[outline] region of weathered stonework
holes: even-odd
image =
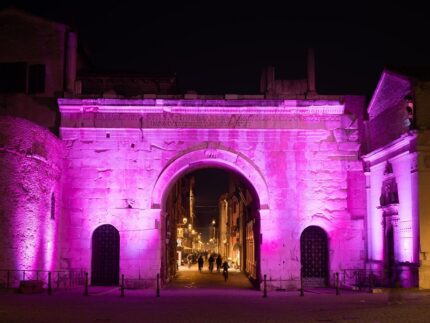
[[[363,231],[364,189],[355,183],[364,183],[360,174],[362,167],[358,157],[358,138],[346,134],[358,129],[353,123],[354,115],[347,115],[350,122],[345,122],[344,104],[336,101],[234,100],[194,101],[188,100],[72,100],[59,100],[62,117],[61,137],[66,147],[66,161],[63,208],[65,222],[63,235],[70,237],[66,248],[62,249],[62,257],[71,259],[73,268],[89,268],[91,261],[91,236],[95,229],[102,224],[111,224],[119,230],[121,239],[121,252],[120,269],[129,277],[153,278],[160,268],[162,236],[158,226],[168,192],[175,179],[192,170],[216,166],[231,170],[247,179],[259,195],[261,223],[261,273],[275,278],[292,279],[297,283],[300,275],[300,235],[307,226],[316,225],[324,229],[329,237],[330,271],[363,267],[364,233]],[[133,203],[132,209],[126,206],[130,199]],[[345,134],[336,139],[336,132]]]
[[[59,251],[61,242],[59,238],[61,215],[62,169],[63,155],[62,142],[47,130],[25,120],[11,117],[0,117],[0,180],[1,184],[0,201],[1,208],[0,215],[0,244],[2,248],[0,255],[0,269],[34,269],[49,270],[57,268],[59,260]]]

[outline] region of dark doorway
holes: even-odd
[[[94,231],[92,239],[92,261],[91,284],[99,286],[107,286],[118,285],[119,281],[119,258],[120,242],[119,233],[117,229],[111,225],[102,225]]]
[[[385,264],[386,282],[389,288],[390,287],[395,287],[396,285],[395,268],[394,241],[393,227],[390,225],[387,230],[386,234],[385,243]]]
[[[300,241],[301,253],[301,271],[303,282],[306,287],[325,287],[328,283],[328,251],[327,236],[324,230],[316,226],[310,226],[303,231]]]

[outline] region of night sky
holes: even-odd
[[[0,5],[4,7],[11,4],[34,14],[68,24],[77,31],[82,47],[91,57],[93,65],[102,70],[153,73],[176,73],[181,90],[194,90],[204,94],[219,93],[258,93],[261,67],[275,65],[278,78],[300,78],[305,76],[306,48],[313,47],[316,53],[317,90],[321,93],[346,94],[371,94],[383,68],[394,66],[404,67],[430,65],[430,51],[427,47],[429,26],[426,11],[412,1],[387,4],[368,4],[364,1],[303,1],[297,2],[281,1],[282,5],[269,1],[261,1],[256,4],[240,1],[102,1],[6,1]]]
[[[195,188],[194,192],[195,196],[195,203],[196,221],[195,226],[200,233],[201,231],[204,240],[209,240],[209,229],[212,220],[218,221],[219,212],[218,209],[218,200],[221,195],[227,192],[228,188],[228,172],[221,169],[211,168],[213,169],[204,169],[193,172],[192,174],[195,178]]]
[[[288,1],[261,1],[256,4],[240,1],[102,1],[6,1],[1,2],[0,9],[11,5],[33,14],[70,25],[77,32],[82,50],[89,56],[94,67],[102,71],[121,72],[136,72],[152,74],[176,74],[180,91],[194,90],[202,94],[244,93],[253,94],[258,93],[261,69],[266,66],[276,66],[276,78],[293,79],[306,77],[306,50],[310,47],[315,49],[316,59],[317,89],[320,94],[365,94],[369,98],[384,67],[405,67],[430,66],[430,50],[426,45],[430,28],[426,10],[410,1],[397,4],[369,4],[364,1],[299,1],[295,3]],[[220,195],[218,187],[227,188],[222,184],[215,182],[227,180],[202,172],[199,176],[196,192],[199,205],[212,204],[202,197],[212,199]],[[200,208],[200,226],[207,226],[212,217],[210,209]]]

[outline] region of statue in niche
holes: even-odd
[[[398,196],[397,185],[394,179],[385,180],[382,186],[382,190],[380,198],[380,206],[384,206],[392,204],[398,204],[399,202]]]
[[[384,175],[392,174],[393,173],[393,169],[391,163],[389,162],[387,162],[384,172]]]

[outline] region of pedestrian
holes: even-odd
[[[200,255],[198,259],[198,269],[200,273],[202,270],[204,261],[202,255]]]
[[[193,255],[192,254],[188,254],[187,259],[188,264],[188,268],[190,268],[192,264]]]
[[[219,253],[216,259],[217,271],[218,272],[220,272],[221,267],[222,263],[222,258],[220,254]]]
[[[212,272],[213,270],[214,262],[215,260],[212,254],[211,254],[208,260],[209,264],[209,271]]]
[[[227,261],[224,261],[222,265],[223,271],[224,280],[227,281],[228,277],[228,272],[229,266]]]

